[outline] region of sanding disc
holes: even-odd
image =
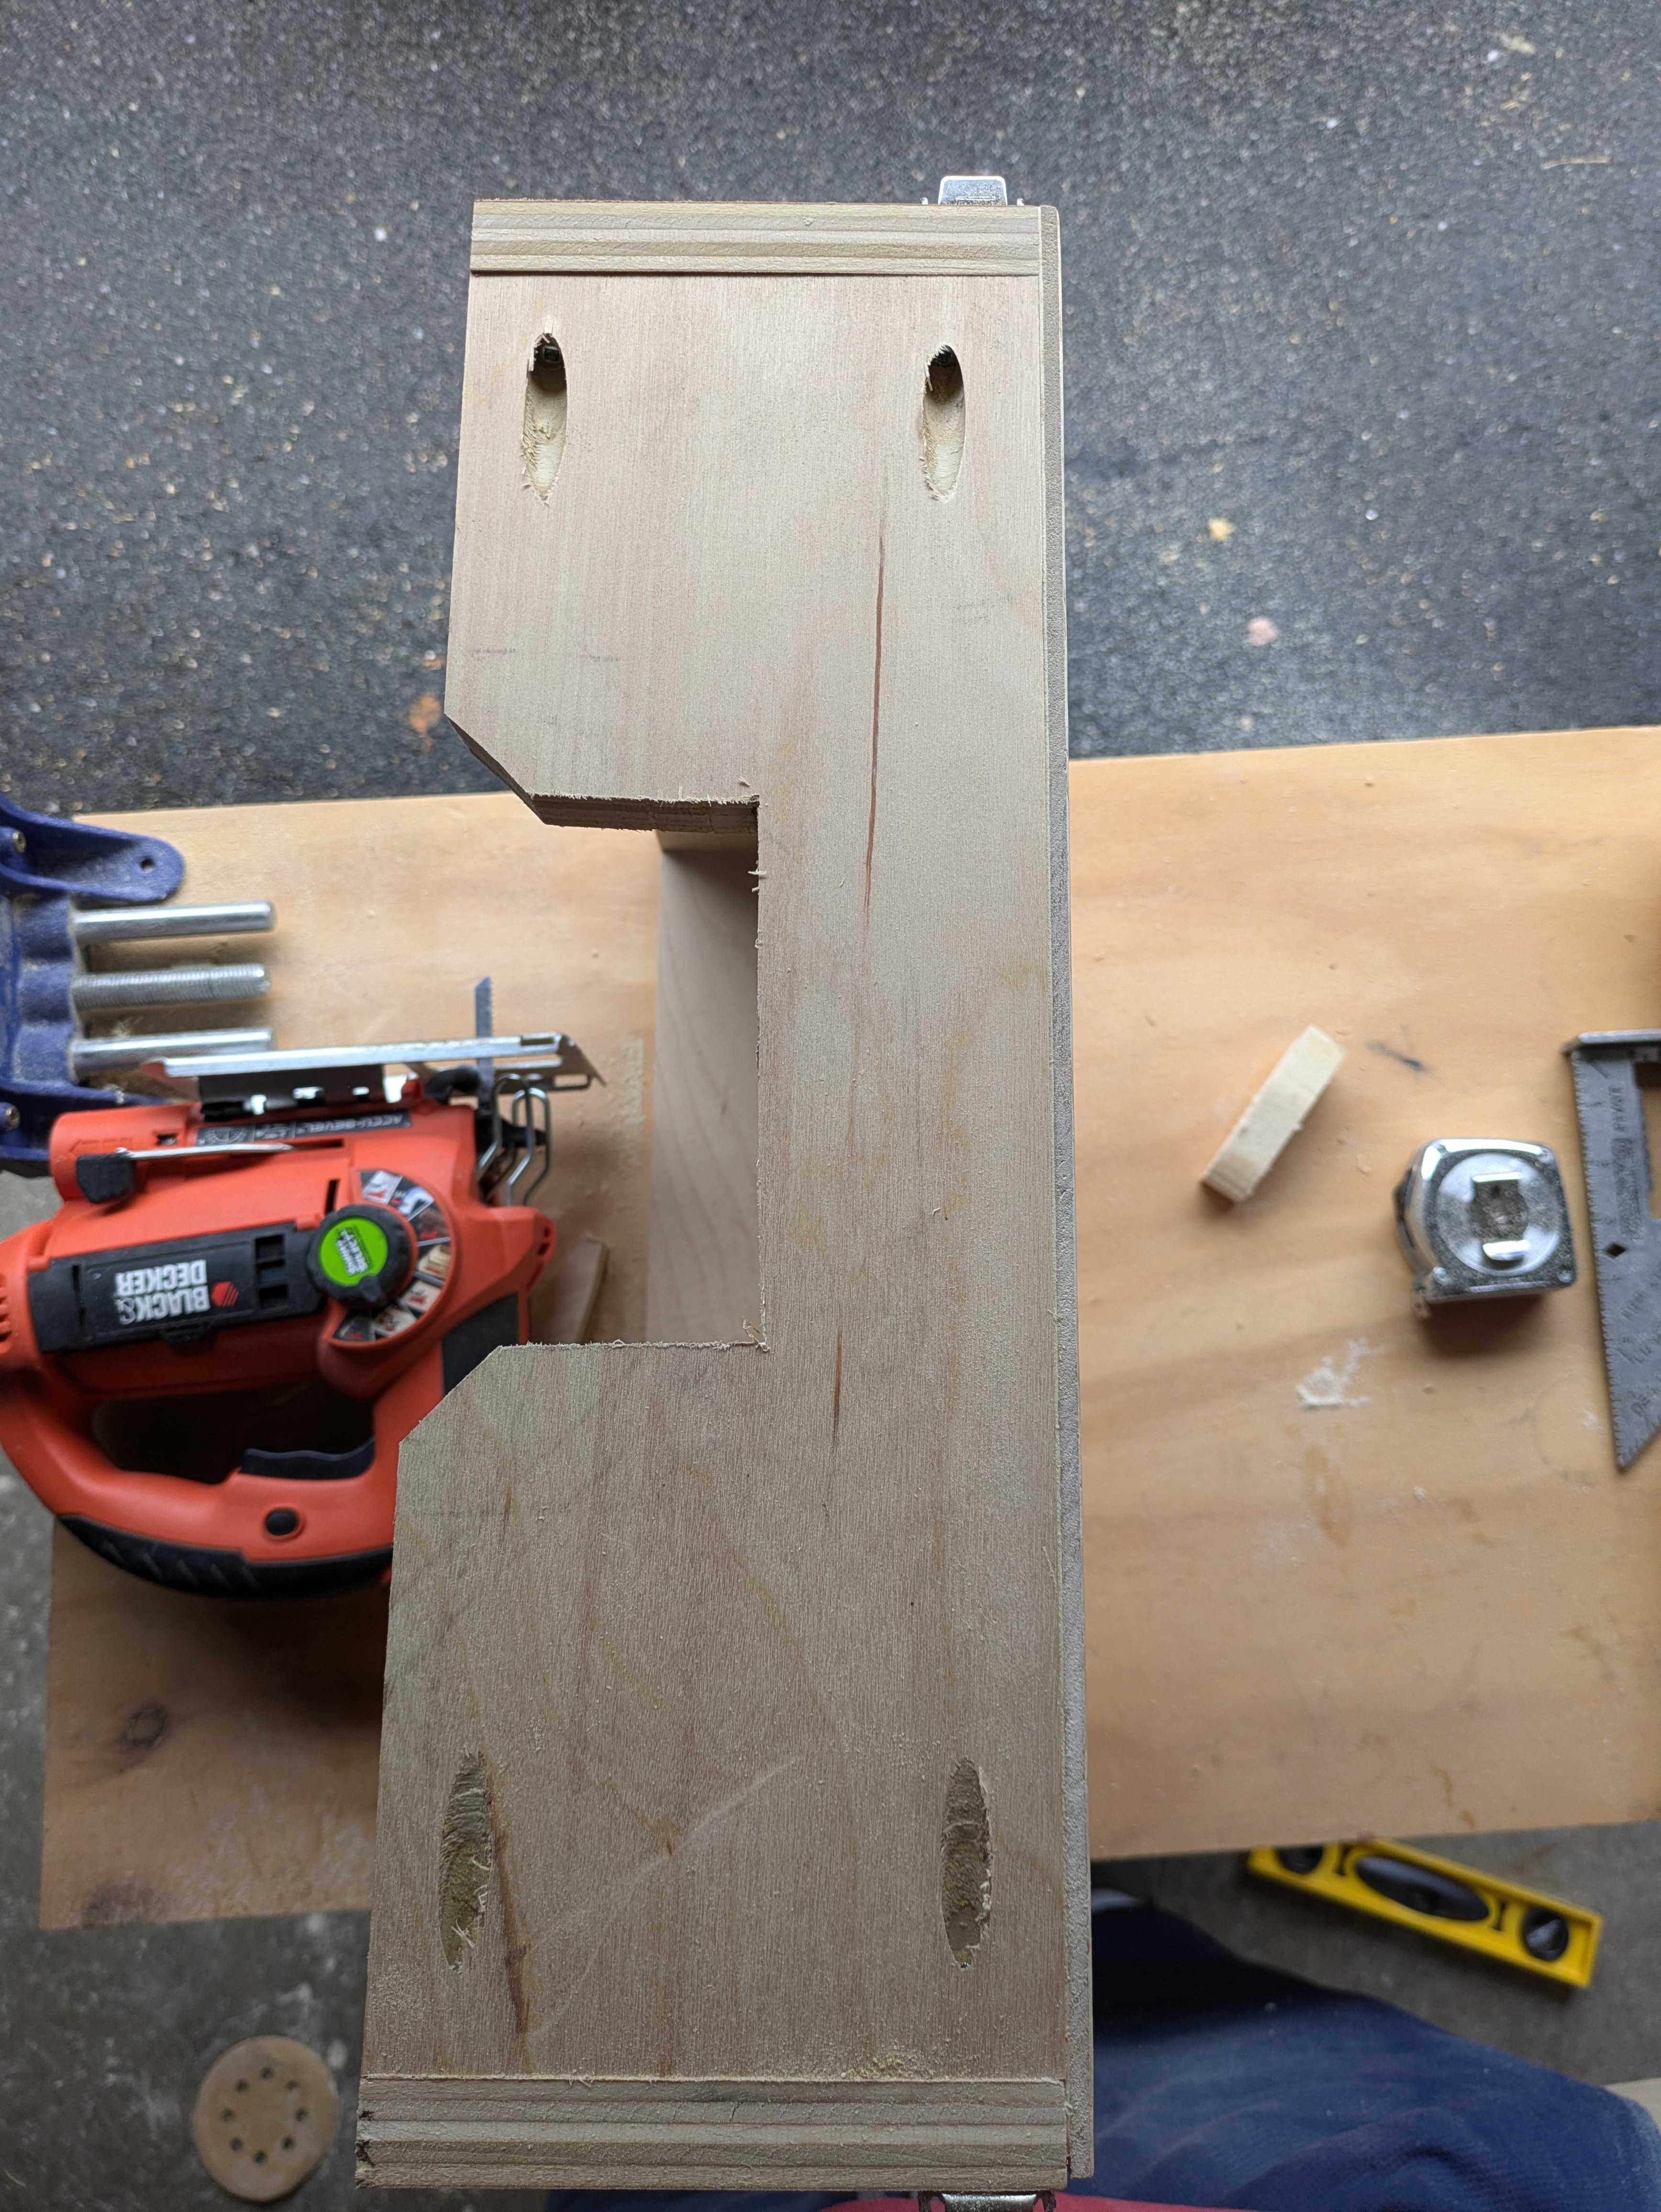
[[[200,2086],[192,2116],[192,2133],[198,2154],[210,2175],[230,2193],[246,2201],[268,2203],[291,2192],[319,2166],[332,2140],[338,2123],[339,2099],[328,2069],[318,2054],[296,2040],[261,2036],[232,2046],[212,2064]]]

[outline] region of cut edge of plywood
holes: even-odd
[[[1024,2194],[1066,2185],[1066,2092],[1062,2083],[1041,2080],[954,2084],[931,2082],[576,2081],[550,2078],[365,2076],[360,2086],[356,2174],[359,2184],[380,2186],[534,2188],[618,2186],[642,2189],[956,2189]]]
[[[619,798],[532,793],[512,777],[495,756],[477,742],[462,724],[451,716],[452,726],[489,772],[548,826],[655,831],[663,836],[687,835],[704,841],[712,836],[754,842],[759,799],[755,796],[633,796]]]
[[[473,274],[652,274],[899,275],[1038,276],[1041,259],[1039,209],[976,206],[591,202],[482,200],[474,204],[471,264]]]
[[[1056,1172],[1056,1259],[1061,1678],[1063,1710],[1063,1909],[1069,1970],[1067,2003],[1068,2154],[1072,2174],[1081,2179],[1093,2172],[1093,2026],[1092,1990],[1080,1380],[1079,1360],[1073,1049],[1068,734],[1068,719],[1062,295],[1058,216],[1041,210],[1041,303],[1044,486],[1043,607],[1047,732],[1050,747],[1052,1056]]]

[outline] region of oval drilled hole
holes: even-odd
[[[458,1968],[472,1951],[485,1905],[493,1863],[490,1800],[484,1771],[479,1764],[469,1763],[458,1772],[449,1796],[441,1838],[440,1878],[441,1942],[446,1963]]]
[[[566,368],[560,346],[550,334],[538,339],[527,375],[522,442],[523,458],[528,480],[541,499],[547,501],[563,460],[566,443],[568,399]]]
[[[925,378],[922,413],[923,471],[929,490],[939,498],[948,498],[954,490],[962,462],[965,434],[965,405],[963,373],[957,356],[950,348],[944,348],[931,359]]]
[[[973,1762],[964,1759],[954,1769],[947,1787],[940,1850],[942,1912],[949,1946],[959,1967],[970,1966],[981,1941],[990,1907],[992,1870],[989,1816],[983,1778]]]

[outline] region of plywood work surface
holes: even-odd
[[[1639,797],[1661,774],[1661,731],[1634,730],[1074,764],[1071,779],[1092,1850],[1098,1856],[1327,1837],[1639,1819],[1661,1814],[1661,1449],[1614,1473],[1564,1038],[1581,1029],[1661,1023],[1661,866]],[[347,1662],[323,1706],[245,1629],[235,1671],[210,1663],[212,1607],[133,1583],[61,1539],[55,1580],[44,1904],[49,1924],[356,1907],[368,1903],[379,1713]],[[476,971],[492,966],[503,1021],[563,1020],[607,1072],[649,1060],[659,853],[650,836],[541,829],[514,799],[477,798],[145,817],[187,853],[190,896],[277,895],[282,927],[270,950],[281,1040],[447,1027]],[[1493,1133],[1548,1141],[1562,1158],[1584,1279],[1549,1300],[1416,1322],[1390,1224],[1390,1188],[1426,1137]],[[602,1336],[641,1332],[646,1293],[639,1170],[650,1073],[571,1104],[620,1118],[594,1129],[569,1218],[614,1242]],[[1233,1210],[1198,1187],[1205,1160],[1287,1042],[1313,1019],[1348,1048],[1333,1085],[1250,1202]],[[376,913],[342,916],[344,855],[403,853],[410,869]],[[282,1863],[267,1847],[279,1803],[304,1844]],[[330,1643],[350,1655],[368,1632],[331,1602]],[[541,924],[522,927],[527,885],[546,886]],[[167,1686],[188,1668],[194,1705],[178,1710]]]
[[[660,857],[654,839],[626,832],[549,830],[508,795],[166,812],[123,819],[164,836],[186,855],[185,901],[271,896],[279,913],[275,936],[230,942],[230,957],[265,961],[274,987],[260,1013],[283,1046],[469,1034],[475,980],[491,975],[499,1029],[567,1029],[606,1078],[605,1086],[557,1101],[556,1168],[537,1199],[560,1223],[560,1253],[532,1302],[532,1332],[551,1340],[582,1332],[601,1243],[610,1253],[587,1335],[638,1336],[644,1329],[647,1188]],[[372,1868],[386,1604],[384,1590],[272,1605],[204,1599],[157,1589],[111,1568],[61,1532],[54,1543],[41,1912],[47,1927],[246,1916],[368,1906]],[[42,1184],[7,1182],[5,1226],[49,1195]],[[153,963],[155,948],[138,945],[125,957]]]
[[[1640,729],[1074,764],[1073,868],[1092,1849],[1100,1856],[1238,1846],[1368,1833],[1518,1828],[1656,1817],[1661,1806],[1661,1448],[1619,1476],[1613,1461],[1569,1071],[1558,1048],[1576,1032],[1661,1024],[1661,845],[1646,797],[1661,778],[1661,731]],[[1390,1197],[1415,1146],[1434,1135],[1520,1137],[1558,1150],[1569,1195],[1582,1279],[1554,1296],[1413,1318]],[[1309,1022],[1327,1030],[1348,1055],[1306,1123],[1250,1201],[1234,1207],[1198,1187],[1205,1162],[1287,1044]]]

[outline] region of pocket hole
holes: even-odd
[[[527,375],[521,451],[528,480],[543,501],[548,499],[563,460],[566,440],[568,400],[566,368],[560,346],[550,334],[538,339]]]
[[[490,1800],[483,1766],[470,1763],[458,1773],[451,1790],[441,1837],[440,1880],[441,1943],[447,1965],[457,1969],[471,1954],[485,1905],[493,1860]]]
[[[954,490],[962,462],[965,434],[965,401],[962,369],[954,351],[946,347],[933,356],[926,374],[922,404],[923,472],[929,489],[936,497],[948,498]]]
[[[942,1910],[948,1944],[959,1967],[970,1966],[989,1912],[991,1889],[991,1858],[989,1817],[983,1779],[973,1762],[964,1759],[955,1767],[947,1787],[940,1848]]]

